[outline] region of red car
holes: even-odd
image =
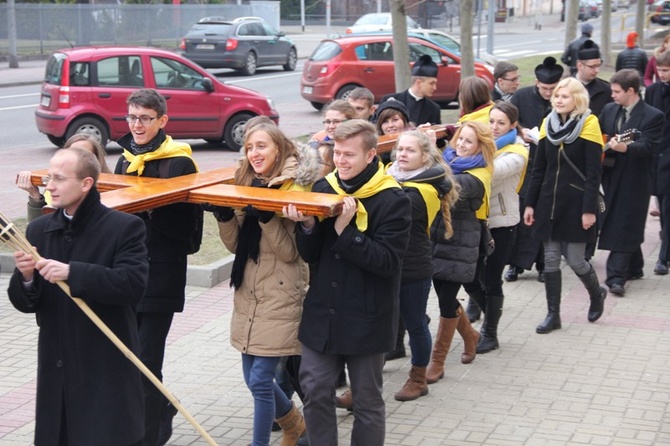
[[[331,100],[346,98],[350,91],[361,86],[371,90],[377,102],[385,95],[396,92],[395,84],[393,54],[393,35],[359,35],[323,40],[305,63],[301,81],[301,95],[318,110]],[[438,79],[437,90],[432,99],[444,106],[450,102],[457,101],[461,70],[460,63],[460,56],[424,39],[409,37],[410,59],[414,63],[421,55],[429,54],[438,65]],[[476,75],[487,80],[493,89],[493,67],[479,62],[475,62]]]
[[[224,142],[232,151],[241,149],[244,124],[254,116],[266,115],[278,123],[279,117],[271,99],[252,90],[225,84],[194,63],[172,52],[153,48],[131,47],[78,47],[56,51],[48,60],[39,105],[35,113],[37,128],[56,145],[62,147],[67,139],[76,133],[85,132],[95,135],[104,146],[109,139],[115,140],[128,133],[126,97],[139,88],[155,88],[167,98],[169,120],[165,132],[177,139],[204,139],[210,142]]]

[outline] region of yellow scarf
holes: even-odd
[[[409,187],[416,188],[420,193],[426,205],[427,213],[427,231],[430,235],[430,228],[435,218],[440,210],[441,204],[437,190],[431,184],[407,181],[400,184],[404,187]]]
[[[483,202],[479,209],[475,212],[478,219],[483,220],[487,220],[489,213],[489,202],[491,189],[492,175],[492,169],[484,167],[478,167],[480,168],[469,169],[464,172],[474,176],[479,179],[482,183],[484,187],[484,197]]]
[[[461,123],[467,121],[475,121],[489,125],[489,117],[490,111],[494,103],[492,103],[480,109],[467,114],[459,118],[458,123]]]
[[[356,225],[361,232],[367,231],[368,219],[368,214],[360,199],[371,197],[383,190],[393,188],[400,188],[400,186],[392,176],[385,173],[382,163],[379,161],[378,169],[371,179],[350,196],[357,198]],[[338,195],[349,195],[339,186],[335,172],[328,173],[325,178]]]
[[[145,163],[154,160],[183,156],[188,157],[192,159],[192,151],[190,146],[186,143],[178,143],[172,140],[171,136],[166,136],[165,141],[154,151],[138,155],[134,155],[124,148],[123,154],[124,158],[130,163],[125,173],[131,173],[137,171],[137,175],[141,176],[145,167]],[[198,168],[194,160],[193,160],[197,172]]]
[[[518,193],[523,183],[525,176],[529,154],[528,149],[524,145],[515,143],[513,144],[509,144],[506,146],[495,152],[494,157],[495,158],[501,154],[506,152],[519,154],[519,155],[523,156],[526,162],[522,171],[521,170],[521,175],[520,180],[517,186],[516,191]]]

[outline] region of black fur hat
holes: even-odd
[[[438,66],[433,60],[431,56],[424,54],[416,61],[412,69],[411,76],[429,77],[438,77]]]
[[[578,60],[587,60],[600,59],[601,56],[598,45],[590,39],[585,41],[578,51]]]
[[[548,84],[553,84],[558,82],[564,74],[563,67],[559,65],[554,57],[546,57],[542,64],[538,65],[535,69],[535,73],[537,80],[543,83]]]

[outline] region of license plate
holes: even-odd
[[[50,106],[50,102],[51,98],[43,95],[41,98],[40,103],[40,105],[46,108],[47,108]]]
[[[214,44],[198,44],[197,47],[197,49],[202,50],[214,50],[215,46]]]
[[[313,87],[308,86],[304,86],[303,89],[303,93],[308,94],[312,94],[313,92]]]

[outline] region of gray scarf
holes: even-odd
[[[564,123],[562,123],[559,114],[554,110],[552,110],[545,120],[545,131],[548,139],[553,145],[558,146],[562,144],[568,144],[574,142],[580,135],[586,119],[590,114],[590,110],[588,110],[583,114],[576,117],[571,117]]]

